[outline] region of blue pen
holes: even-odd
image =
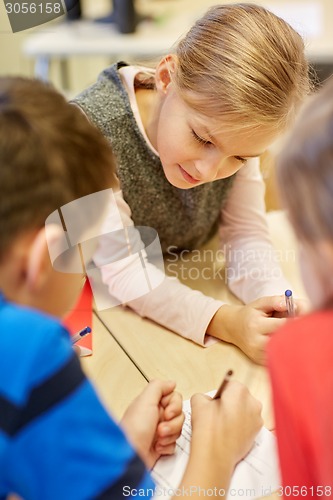
[[[292,293],[292,291],[288,289],[288,290],[285,291],[285,298],[288,315],[290,317],[294,317],[295,315],[295,310],[293,298]]]
[[[72,336],[71,339],[72,344],[74,344],[80,340],[82,338],[91,332],[91,328],[88,326],[87,326]]]

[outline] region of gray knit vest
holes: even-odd
[[[118,70],[126,63],[117,63],[104,70],[99,77],[96,83],[84,91],[73,100],[80,106],[89,119],[95,124],[110,141],[117,161],[118,174],[124,198],[130,208],[135,226],[152,226],[158,233],[163,251],[167,252],[170,247],[175,250],[198,248],[216,232],[221,210],[233,181],[234,176],[188,189],[180,189],[171,185],[166,179],[160,160],[149,147],[138,127],[131,108],[129,98],[122,82]]]

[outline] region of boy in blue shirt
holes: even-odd
[[[28,500],[122,499],[127,491],[140,492],[140,497],[151,498],[154,486],[147,471],[161,455],[172,453],[183,422],[181,398],[175,391],[175,383],[170,381],[153,381],[128,409],[122,421],[122,429],[115,423],[99,401],[91,384],[86,378],[72,349],[68,332],[62,327],[59,320],[74,304],[82,286],[82,275],[78,274],[77,247],[68,243],[71,236],[61,209],[79,201],[77,227],[84,221],[90,232],[96,234],[103,220],[105,206],[89,204],[90,197],[109,189],[115,184],[113,162],[109,144],[76,107],[68,104],[62,96],[43,83],[17,78],[1,78],[0,83],[0,292],[1,355],[0,368],[0,499],[13,492]],[[260,406],[239,383],[230,383],[220,402],[198,394],[193,400],[193,435],[191,456],[182,486],[227,487],[234,467],[250,448],[261,423]],[[87,245],[80,254],[83,262],[88,262],[94,250],[93,245]],[[107,202],[107,190],[106,195],[95,198]],[[89,207],[82,214],[82,207]]]

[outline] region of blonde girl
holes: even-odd
[[[284,319],[273,317],[286,311],[280,293],[288,286],[275,259],[265,220],[264,186],[260,172],[258,158],[291,123],[298,107],[309,90],[308,66],[301,37],[284,21],[263,8],[252,4],[235,4],[213,6],[189,31],[172,52],[161,60],[155,70],[118,63],[106,69],[95,84],[80,94],[74,101],[111,142],[117,163],[120,190],[117,199],[121,223],[125,226],[148,226],[157,230],[164,253],[199,248],[219,229],[221,248],[225,249],[229,289],[246,305],[230,305],[204,295],[173,278],[164,278],[163,273],[147,261],[145,270],[149,275],[153,290],[143,285],[142,266],[137,256],[110,263],[111,247],[116,244],[111,234],[103,239],[95,260],[112,295],[139,313],[202,345],[207,345],[210,335],[236,345],[256,362],[263,363],[265,346],[269,335]],[[108,223],[115,228],[114,212]]]

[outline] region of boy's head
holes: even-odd
[[[70,291],[68,284],[72,276],[54,271],[49,258],[44,224],[50,214],[70,202],[115,185],[115,170],[110,146],[101,134],[86,118],[78,108],[67,103],[63,97],[49,86],[41,82],[20,78],[0,78],[0,289],[9,299],[39,308],[58,315],[63,315],[70,306],[69,298],[83,280],[77,274],[75,290]],[[54,225],[49,230],[49,237],[56,239],[63,234],[63,229]],[[101,215],[97,213],[91,215],[95,222]]]
[[[293,131],[288,138],[278,162],[278,180],[282,199],[289,212],[289,216],[297,236],[301,243],[301,264],[304,284],[311,300],[315,306],[320,306],[333,299],[333,150],[333,78],[315,95],[311,98],[300,114]]]

